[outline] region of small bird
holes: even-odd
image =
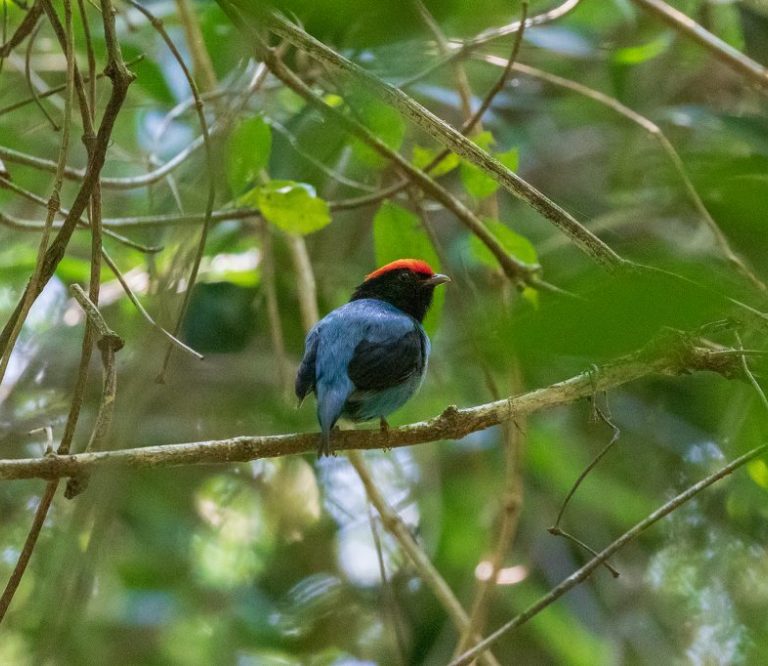
[[[305,341],[305,352],[296,377],[295,390],[300,404],[309,393],[315,392],[317,401],[317,417],[323,434],[317,455],[330,455],[332,451],[330,443],[331,432],[338,419],[342,416],[358,422],[380,418],[382,430],[388,428],[385,417],[402,406],[419,388],[426,372],[430,343],[422,322],[431,304],[435,286],[451,281],[448,276],[436,273],[426,262],[414,259],[398,259],[370,273],[355,290],[349,302],[329,313],[310,330]]]

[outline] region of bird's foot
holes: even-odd
[[[329,432],[325,432],[321,433],[321,439],[318,448],[318,458],[321,458],[325,456],[336,456],[336,452],[331,446],[331,438],[333,433],[339,431],[338,425]]]
[[[380,425],[379,423],[380,432],[383,436],[385,440],[383,450],[387,452],[391,450],[391,448],[389,445],[389,425],[386,419],[382,416],[380,419]]]

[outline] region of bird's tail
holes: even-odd
[[[327,384],[323,382],[318,382],[316,391],[317,399],[317,414],[322,436],[318,451],[319,456],[333,454],[331,443],[332,431],[343,410],[347,398],[351,391],[351,381],[348,386],[344,384]]]

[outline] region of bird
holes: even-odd
[[[331,432],[340,417],[356,422],[380,419],[382,431],[388,428],[386,417],[404,405],[420,387],[425,376],[430,349],[430,342],[422,324],[432,301],[435,287],[451,281],[448,276],[435,272],[427,262],[417,259],[403,258],[389,263],[369,273],[355,289],[349,302],[326,315],[310,330],[305,339],[305,351],[296,376],[295,392],[300,404],[311,393],[315,392],[321,436],[318,452],[319,457],[332,454]]]

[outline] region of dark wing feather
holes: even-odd
[[[296,376],[295,385],[295,393],[301,403],[307,395],[314,390],[316,378],[316,360],[319,337],[319,332],[318,328],[313,328],[308,335],[305,342],[305,352]]]
[[[425,359],[425,343],[424,336],[416,327],[394,341],[383,342],[372,342],[364,339],[357,345],[348,367],[348,375],[358,390],[381,390],[403,383],[411,376],[422,371]]]

